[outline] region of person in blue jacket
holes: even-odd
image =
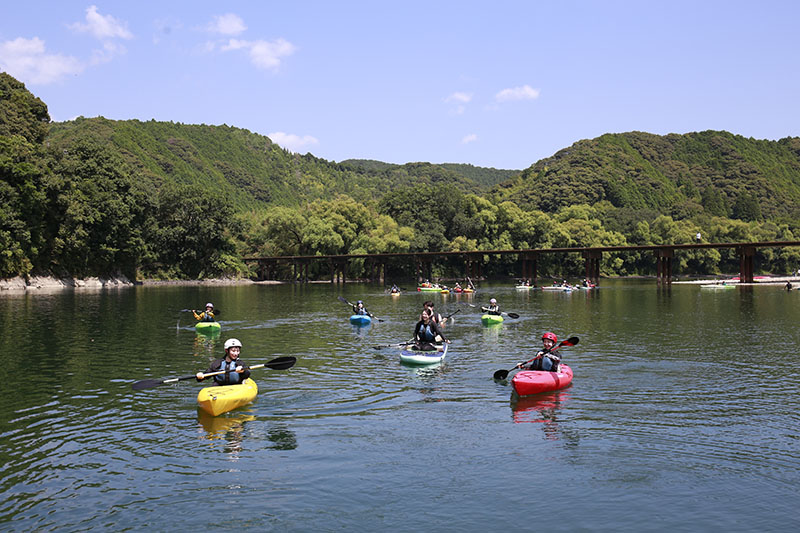
[[[196,379],[198,382],[206,379],[206,374],[223,371],[223,374],[218,374],[213,376],[215,385],[229,385],[240,384],[250,377],[250,371],[248,365],[239,359],[242,347],[242,343],[237,338],[232,338],[225,341],[224,346],[225,354],[224,358],[214,360],[206,371],[196,373]]]

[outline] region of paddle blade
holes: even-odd
[[[563,341],[558,345],[561,346],[574,346],[578,344],[579,343],[579,339],[577,336],[573,336]]]
[[[510,318],[517,319],[521,316],[520,315],[516,313],[510,312],[507,313],[507,314]]]
[[[496,380],[502,380],[506,379],[510,371],[503,369],[500,370],[496,371],[492,377]]]
[[[142,380],[136,382],[131,385],[133,390],[144,390],[148,389],[153,388],[162,384],[163,384],[163,380],[151,379],[146,380]]]
[[[346,299],[341,296],[338,296],[338,300],[341,302],[352,306]]]
[[[286,356],[284,357],[279,357],[268,362],[264,364],[264,366],[273,369],[278,370],[282,370],[290,368],[295,365],[296,361],[296,357],[292,356]]]

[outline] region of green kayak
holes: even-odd
[[[196,331],[204,333],[210,333],[219,332],[221,328],[221,324],[215,321],[213,322],[200,321],[196,323]]]
[[[483,325],[491,325],[498,324],[502,323],[504,319],[501,315],[485,314],[481,316],[481,321]]]

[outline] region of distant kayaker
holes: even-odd
[[[444,327],[447,319],[442,317],[441,314],[437,313],[434,309],[434,303],[431,301],[426,301],[423,305],[423,310],[427,310],[431,318],[435,323],[441,327]]]
[[[431,345],[436,342],[442,342],[449,343],[450,341],[446,339],[440,328],[431,318],[429,311],[427,309],[422,311],[420,320],[415,326],[413,339],[418,349],[432,349]]]
[[[785,288],[787,291],[791,291],[792,289],[792,285],[791,281],[787,281]]]
[[[494,315],[501,315],[500,309],[495,298],[491,298],[488,306],[482,306],[481,311],[487,314]]]
[[[539,351],[534,359],[527,366],[522,363],[518,365],[518,368],[532,370],[536,370],[557,372],[560,364],[561,358],[557,351],[553,349],[558,341],[557,336],[551,332],[545,332],[542,337],[543,346],[543,350]]]
[[[395,285],[392,285],[390,292],[394,294],[396,293],[400,293],[400,289]]]
[[[205,311],[198,314],[194,309],[192,311],[196,320],[204,322],[214,322],[215,320],[213,311],[214,307],[212,303],[207,303],[205,307]]]
[[[250,373],[248,365],[239,359],[242,344],[238,339],[232,338],[225,341],[224,345],[225,357],[220,359],[214,360],[205,372],[197,372],[196,377],[197,381],[202,381],[206,378],[205,374],[221,371],[226,373],[213,376],[214,381],[216,385],[229,385],[238,384],[243,382],[250,377]]]
[[[353,313],[356,315],[364,315],[372,317],[372,314],[367,311],[362,300],[358,300],[356,304],[356,305],[353,306]]]

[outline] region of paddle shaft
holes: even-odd
[[[191,374],[174,378],[170,378],[162,380],[144,380],[138,381],[132,384],[133,390],[142,390],[156,387],[165,384],[192,379],[196,379],[196,374]],[[292,356],[285,356],[276,358],[266,363],[253,365],[248,368],[251,370],[266,367],[278,370],[288,369],[294,365],[296,361],[296,357]],[[204,378],[226,373],[226,371],[218,371],[210,373],[204,373]]]

